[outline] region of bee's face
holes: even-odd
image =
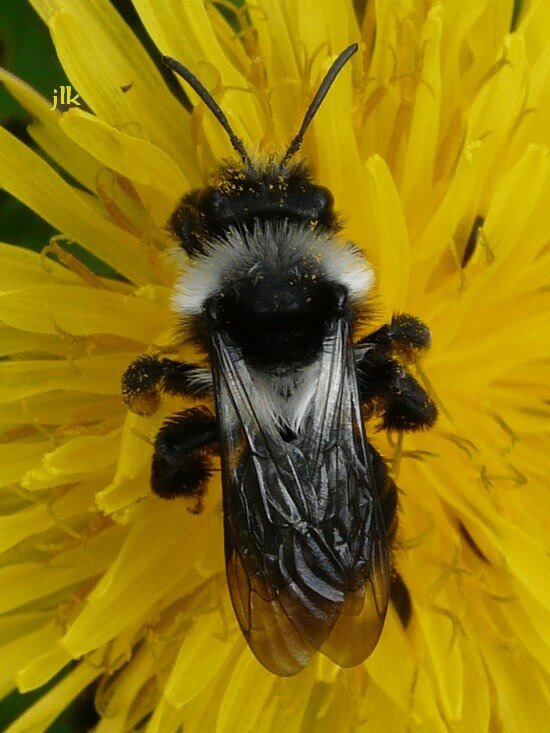
[[[250,226],[255,220],[268,221],[281,220],[296,221],[312,225],[322,224],[327,228],[332,228],[334,222],[333,197],[327,188],[313,184],[293,169],[284,169],[278,166],[245,172],[241,168],[224,170],[221,182],[215,187],[209,187],[203,190],[197,202],[200,219],[211,237],[221,236],[229,227]]]
[[[335,231],[339,228],[333,205],[333,197],[329,190],[312,182],[304,165],[291,166],[278,163],[248,169],[242,166],[222,167],[217,184],[192,192],[183,200],[171,219],[170,226],[182,243],[184,248],[191,256],[204,251],[204,243],[224,238],[230,229],[252,230],[257,222],[295,222],[316,231]]]

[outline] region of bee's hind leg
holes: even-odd
[[[398,525],[397,517],[398,495],[398,489],[388,470],[387,466],[381,456],[372,445],[368,444],[367,450],[370,452],[373,480],[376,486],[388,543],[391,547],[396,534]],[[409,591],[398,571],[393,566],[390,598],[404,628],[408,627],[412,614],[412,603]]]
[[[394,569],[392,577],[390,596],[393,605],[397,613],[402,625],[405,629],[409,626],[412,616],[412,599],[408,588],[400,574]]]
[[[211,473],[211,456],[217,449],[218,430],[215,416],[205,407],[194,407],[172,416],[163,425],[155,438],[151,477],[151,484],[154,492],[161,498],[171,499],[183,496],[197,496],[197,511],[200,511],[200,501]]]
[[[433,401],[412,375],[397,361],[373,351],[366,353],[357,366],[360,399],[366,407],[369,414],[381,414],[383,430],[412,431],[431,427],[437,419],[437,409]]]

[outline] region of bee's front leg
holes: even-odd
[[[165,392],[172,395],[199,397],[210,393],[209,385],[205,386],[196,376],[206,371],[198,365],[152,355],[143,355],[130,364],[122,378],[122,393],[124,401],[133,412],[142,415],[151,415],[157,410],[160,402],[160,393]]]
[[[198,500],[196,511],[200,510],[200,501],[211,473],[211,454],[217,451],[218,430],[216,417],[205,407],[197,407],[188,409],[169,418],[162,426],[155,439],[151,476],[151,484],[154,492],[161,498],[170,499],[182,496],[196,496]]]

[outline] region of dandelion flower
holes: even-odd
[[[356,40],[361,50],[341,75],[308,132],[302,150],[320,183],[331,188],[345,224],[344,234],[363,248],[377,275],[378,326],[396,312],[412,313],[431,326],[433,345],[416,373],[440,405],[440,418],[434,430],[397,439],[369,429],[370,438],[389,462],[401,490],[395,564],[411,597],[412,614],[405,625],[391,606],[380,642],[366,664],[343,670],[319,655],[296,678],[280,679],[260,667],[243,640],[231,610],[224,578],[219,480],[212,479],[202,513],[192,514],[186,501],[162,502],[149,489],[151,441],[165,416],[182,409],[182,400],[166,397],[153,417],[130,415],[120,399],[120,375],[140,353],[171,348],[176,321],[169,300],[178,271],[165,253],[172,245],[164,225],[185,191],[203,185],[219,160],[232,154],[226,134],[191,92],[191,112],[168,91],[159,71],[107,0],[31,0],[49,29],[71,84],[88,107],[59,113],[23,82],[2,70],[0,80],[33,117],[29,132],[46,156],[42,157],[0,129],[1,185],[54,226],[61,233],[38,255],[4,243],[0,249],[1,445],[0,692],[36,690],[63,671],[55,684],[9,728],[10,733],[45,730],[68,703],[94,684],[100,732],[117,731],[309,730],[538,731],[547,726],[550,594],[547,547],[548,405],[548,228],[550,97],[550,6],[543,0],[530,0],[516,19],[512,0],[371,2],[260,0],[237,9],[222,3],[133,0],[142,22],[159,49],[194,70],[224,109],[234,130],[250,149],[266,155],[288,144],[319,81],[338,52]],[[117,276],[98,276],[77,259],[74,242],[111,267]]]

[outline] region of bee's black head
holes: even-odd
[[[222,168],[220,179],[217,185],[191,191],[181,201],[168,224],[188,255],[192,257],[204,252],[210,242],[223,236],[232,228],[252,228],[256,222],[284,220],[330,231],[337,229],[337,221],[332,208],[332,196],[328,190],[312,182],[305,166],[289,164],[300,147],[309,126],[332,84],[344,66],[358,49],[358,44],[352,44],[338,55],[325,76],[307,110],[299,130],[292,140],[285,154],[276,162],[261,166],[255,166],[244,144],[233,131],[223,111],[208,91],[189,69],[171,57],[163,57],[164,62],[188,83],[210,110],[225,130],[234,149],[241,157],[241,165]]]
[[[314,184],[305,165],[301,164],[291,166],[281,163],[246,169],[242,166],[230,166],[222,168],[219,182],[215,185],[191,192],[183,199],[170,220],[170,228],[180,241],[188,255],[194,256],[205,251],[205,244],[222,237],[232,228],[251,230],[257,222],[275,222],[284,220],[305,225],[316,231],[334,232],[339,229],[338,219],[334,212],[332,194],[327,188]]]

